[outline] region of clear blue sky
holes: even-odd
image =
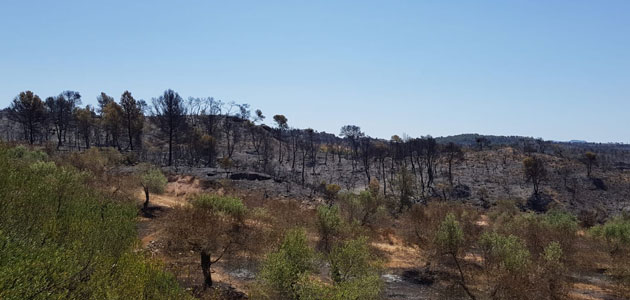
[[[630,142],[630,1],[479,1],[146,1],[49,1],[3,0],[0,4],[0,107],[6,107],[20,91],[30,89],[43,98],[69,89],[81,92],[84,104],[93,104],[101,90],[118,98],[126,88],[137,98],[149,100],[171,87],[183,96],[211,96],[227,101],[244,102],[261,109],[269,117],[280,112],[288,117],[290,125],[337,133],[343,124],[359,124],[370,136],[383,137],[405,133],[412,136],[430,134],[436,136],[469,133],[534,136],[557,140],[580,139],[605,142]]]

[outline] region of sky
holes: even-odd
[[[31,90],[43,98],[56,95],[65,90],[80,91],[84,104],[95,104],[97,95],[104,92],[117,98],[127,89],[137,98],[149,101],[170,87],[184,97],[214,97],[225,102],[247,103],[262,110],[271,125],[273,114],[284,114],[292,127],[315,129],[338,134],[341,126],[348,124],[359,125],[369,136],[387,138],[394,134],[446,136],[463,133],[530,136],[553,140],[586,140],[596,142],[630,142],[630,1],[585,1],[581,0],[535,1],[342,1],[55,1],[0,0],[0,108],[6,107],[20,91]]]

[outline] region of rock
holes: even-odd
[[[402,275],[403,279],[408,282],[421,285],[430,285],[434,283],[436,278],[435,272],[431,271],[427,268],[423,268],[425,269],[419,270],[415,269],[405,270]]]
[[[458,184],[453,187],[453,189],[450,195],[456,198],[466,198],[470,197],[471,193],[471,190],[469,186],[462,184]]]
[[[255,278],[255,273],[247,269],[241,268],[239,269],[234,270],[228,273],[230,274],[230,275],[236,278],[245,279],[251,280]]]
[[[403,279],[399,276],[394,274],[383,274],[382,277],[385,282],[390,283],[401,282],[402,280]]]
[[[230,179],[235,180],[256,180],[260,181],[265,180],[269,180],[273,178],[269,175],[260,173],[252,172],[242,172],[240,173],[234,173],[229,176]]]
[[[606,191],[607,189],[607,187],[603,180],[600,178],[591,178],[591,181],[593,185],[596,190],[602,190]]]
[[[551,196],[543,193],[540,193],[536,194],[532,194],[528,199],[526,205],[527,208],[537,212],[545,212],[549,209],[548,206],[553,200]]]

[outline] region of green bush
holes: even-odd
[[[554,210],[552,210],[544,214],[527,213],[516,216],[507,221],[502,226],[498,226],[497,230],[505,235],[512,234],[519,237],[524,242],[530,253],[535,259],[539,259],[543,254],[542,252],[546,246],[552,242],[558,242],[560,245],[564,254],[572,259],[576,253],[576,249],[577,231],[579,227],[577,218],[570,213]]]
[[[166,187],[168,181],[162,172],[162,171],[156,168],[150,168],[144,172],[141,176],[141,185],[150,192],[153,193],[159,194],[163,193]]]
[[[501,268],[513,273],[521,273],[526,271],[526,267],[531,263],[530,258],[530,254],[528,250],[520,239],[513,235],[506,236],[493,232],[491,233],[482,233],[479,244],[486,257],[487,262],[496,264]]]
[[[283,298],[293,299],[297,299],[297,290],[296,285],[300,278],[313,269],[315,255],[312,249],[308,245],[305,231],[302,229],[293,229],[288,232],[278,250],[269,254],[263,263],[259,276],[263,284],[271,290],[271,292],[276,294]]]
[[[333,296],[329,299],[340,300],[344,300],[348,299],[357,300],[364,300],[381,299],[380,295],[382,290],[383,284],[379,274],[369,274],[369,275],[343,282],[335,286]]]
[[[369,225],[375,225],[377,218],[385,212],[385,200],[383,196],[377,193],[374,193],[369,190],[360,192],[359,194],[348,194],[344,195],[344,210],[348,215],[348,222],[358,224],[362,226]]]
[[[33,162],[24,155],[14,155],[23,150],[9,150],[0,148],[0,236],[0,299],[178,299],[187,297],[172,276],[163,272],[161,267],[150,260],[137,250],[137,234],[135,228],[136,209],[131,205],[123,204],[110,200],[87,186],[85,173],[79,172],[72,168],[58,167],[51,163]]]
[[[113,148],[97,148],[93,147],[83,152],[73,152],[68,155],[64,161],[70,164],[80,170],[84,170],[92,172],[96,177],[101,177],[110,170],[119,165],[123,162],[123,155],[117,150]]]
[[[369,246],[366,238],[360,238],[347,241],[335,247],[329,256],[330,270],[330,276],[333,280],[334,285],[328,285],[305,274],[302,275],[296,284],[296,294],[299,295],[299,299],[334,299],[339,300],[354,299],[358,300],[363,299],[379,299],[383,285],[379,275],[377,266],[375,263],[376,259],[370,252]]]
[[[548,245],[545,248],[543,252],[543,258],[546,263],[551,266],[558,267],[562,265],[563,252],[559,242],[553,242]]]
[[[236,197],[205,194],[201,194],[194,197],[192,201],[192,205],[199,208],[210,209],[220,212],[228,214],[238,218],[242,217],[246,214],[247,210],[241,199]]]
[[[302,274],[299,278],[295,285],[295,293],[300,300],[311,300],[330,299],[334,299],[334,289],[332,285],[327,285],[307,274]]]
[[[564,232],[568,234],[575,234],[578,229],[578,222],[577,217],[567,212],[556,210],[551,210],[543,215],[542,220],[543,223],[548,226],[555,230],[559,230]]]
[[[41,151],[32,151],[21,145],[8,149],[7,152],[8,157],[15,159],[19,159],[24,162],[31,163],[39,161],[44,161],[48,159],[48,155]]]
[[[334,285],[327,285],[315,279],[308,276],[302,276],[295,287],[300,300],[319,300],[323,299],[330,300],[368,300],[381,299],[380,295],[383,285],[379,275],[371,275]]]
[[[332,240],[339,232],[341,225],[341,218],[339,208],[336,204],[330,207],[326,205],[320,205],[317,209],[317,224],[318,230],[320,237],[321,246],[325,251],[329,251]]]
[[[616,251],[622,247],[630,246],[630,220],[625,219],[621,218],[616,218],[609,221],[602,225],[593,226],[590,230],[590,234],[595,237],[601,238],[605,240],[610,248],[611,252]]]
[[[450,254],[457,254],[460,248],[464,241],[464,234],[462,229],[454,214],[448,213],[445,218],[440,224],[436,233],[435,240],[436,247],[440,252]]]
[[[606,273],[617,281],[618,294],[625,298],[630,297],[630,222],[629,218],[617,217],[603,224],[592,227],[589,233],[594,237],[603,241],[612,261],[611,266]]]
[[[371,253],[366,238],[362,237],[357,239],[347,241],[342,244],[335,247],[329,256],[331,277],[335,283],[341,283],[365,277],[376,273],[376,269],[374,263],[376,259]]]

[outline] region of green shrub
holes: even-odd
[[[539,259],[543,254],[542,252],[546,246],[552,242],[559,242],[564,254],[569,258],[576,254],[576,247],[577,231],[579,227],[578,222],[576,217],[568,213],[555,210],[552,210],[544,214],[525,213],[514,217],[497,228],[498,231],[506,235],[513,235],[517,236],[524,242],[530,253],[535,259]]]
[[[575,234],[578,229],[578,222],[577,217],[567,212],[556,210],[551,210],[543,215],[542,222],[553,229],[562,231],[568,234]]]
[[[382,290],[383,284],[378,273],[378,269],[375,263],[376,259],[371,253],[366,238],[360,238],[347,241],[335,247],[329,256],[330,270],[330,276],[333,280],[333,285],[328,285],[312,277],[307,274],[303,274],[297,282],[295,290],[300,299],[326,299],[339,300],[354,299],[358,300],[363,299],[379,299]]]
[[[241,199],[236,197],[205,194],[201,194],[194,197],[191,204],[195,207],[209,209],[228,214],[239,218],[245,215],[247,210]]]
[[[168,182],[167,178],[164,175],[160,169],[154,168],[150,168],[141,175],[141,183],[144,188],[149,190],[149,192],[159,194],[163,193],[165,189]]]
[[[371,275],[334,285],[328,285],[308,276],[302,276],[296,286],[297,292],[300,300],[319,300],[323,299],[330,300],[370,300],[381,299],[380,295],[383,285],[379,275]]]
[[[160,169],[154,167],[147,164],[144,164],[139,167],[141,169],[141,173],[139,177],[140,181],[140,184],[143,188],[145,195],[145,201],[143,205],[144,209],[148,208],[151,193],[162,194],[167,186],[168,181]]]
[[[559,242],[553,242],[546,246],[543,252],[543,258],[545,262],[549,265],[557,267],[562,265],[563,252]]]
[[[459,252],[460,248],[464,241],[464,234],[462,229],[454,214],[450,212],[440,224],[436,233],[435,240],[436,247],[439,252],[447,254],[456,254]]]
[[[326,205],[320,205],[317,209],[317,224],[318,230],[320,237],[321,246],[327,253],[330,249],[330,245],[333,239],[339,232],[341,225],[341,218],[339,208],[336,204],[330,207]]]
[[[593,226],[590,230],[590,234],[595,237],[601,238],[606,241],[610,248],[611,252],[616,251],[622,247],[630,246],[630,221],[622,218],[616,218],[609,221],[602,225]]]
[[[23,150],[8,150],[0,148],[0,236],[0,299],[7,299],[179,299],[187,297],[172,276],[163,272],[161,267],[138,251],[135,219],[137,213],[135,207],[110,200],[85,184],[85,174],[69,167],[58,167],[53,164],[39,161],[34,163],[14,154]]]
[[[520,239],[513,235],[505,236],[494,232],[482,234],[479,244],[485,255],[487,261],[491,264],[496,264],[501,268],[513,273],[521,273],[526,271],[526,267],[531,263],[530,258],[530,254],[528,250]]]
[[[375,274],[376,269],[374,263],[376,259],[371,253],[367,242],[367,238],[363,237],[347,241],[342,244],[335,247],[329,256],[331,277],[335,283],[340,283],[345,282]]]
[[[333,296],[329,299],[340,300],[344,300],[348,299],[357,300],[366,300],[381,299],[380,295],[382,290],[383,284],[379,274],[370,274],[362,277],[340,283],[335,287]]]
[[[383,196],[377,193],[374,193],[369,190],[360,192],[359,194],[346,194],[344,201],[344,209],[348,214],[348,222],[358,224],[362,226],[369,225],[375,225],[377,218],[385,212],[385,200]]]
[[[31,171],[35,173],[40,174],[43,176],[53,174],[57,167],[54,162],[37,161],[37,162],[32,163],[29,167]]]
[[[412,205],[412,201],[414,194],[413,188],[413,184],[414,180],[410,171],[404,166],[397,175],[396,180],[392,183],[396,189],[398,193],[398,197],[399,203],[398,208],[399,212],[403,212],[403,209],[410,208]]]
[[[120,165],[123,161],[123,155],[117,150],[113,148],[91,148],[83,152],[74,152],[68,155],[65,161],[80,170],[89,171],[94,175],[100,177],[105,173],[115,167]]]
[[[312,249],[308,245],[305,231],[302,229],[293,229],[288,232],[278,250],[269,254],[263,263],[259,276],[265,286],[271,290],[271,292],[276,294],[283,298],[295,299],[297,296],[297,290],[296,285],[300,278],[313,269],[315,255]]]
[[[48,159],[48,155],[44,152],[40,151],[32,151],[21,145],[11,148],[7,150],[7,157],[14,159],[18,159],[22,161],[27,163],[31,163],[39,161],[44,161]]]
[[[302,274],[299,278],[295,285],[295,293],[300,300],[312,300],[329,299],[333,299],[335,292],[333,286],[325,284],[313,277],[308,274]]]
[[[604,242],[612,261],[611,266],[606,273],[616,280],[617,284],[617,293],[624,298],[630,297],[630,221],[626,218],[618,217],[608,221],[602,225],[593,226],[589,232],[590,235]]]

